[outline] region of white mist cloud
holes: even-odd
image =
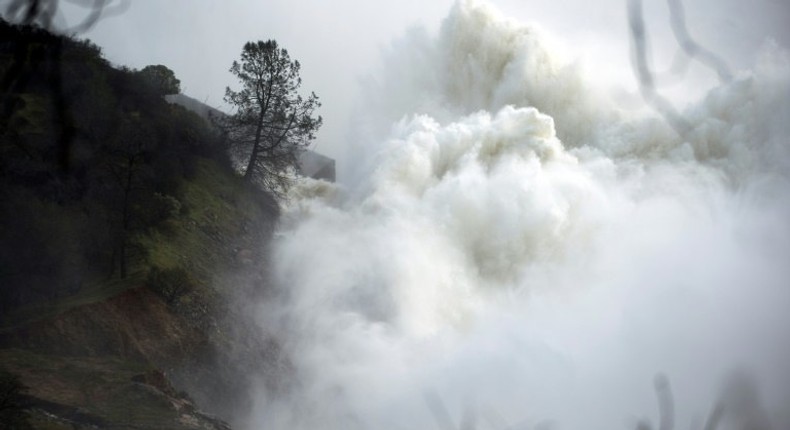
[[[595,80],[553,51],[538,31],[504,18],[482,3],[467,1],[456,5],[438,31],[414,31],[394,45],[385,59],[380,78],[368,84],[371,107],[360,119],[363,148],[357,182],[345,191],[307,182],[301,185],[275,247],[275,276],[282,289],[282,298],[261,307],[262,326],[280,335],[295,365],[297,382],[287,394],[263,393],[250,428],[430,428],[437,425],[423,394],[434,391],[458,423],[464,406],[477,409],[481,422],[535,425],[548,419],[564,429],[633,428],[637,418],[654,416],[653,374],[664,371],[673,383],[679,428],[705,417],[728,371],[741,365],[758,379],[766,412],[777,428],[788,423],[790,327],[787,257],[790,253],[790,183],[786,129],[790,83],[785,52],[779,48],[768,50],[758,66],[689,107],[685,115],[693,129],[682,138],[661,119],[636,117],[620,112],[597,91]]]
[[[405,0],[391,3],[362,0],[285,0],[220,2],[203,0],[134,0],[123,14],[104,19],[85,35],[100,45],[112,62],[138,68],[151,64],[165,64],[176,72],[187,94],[213,105],[221,105],[225,87],[234,83],[228,69],[247,40],[275,38],[303,63],[304,89],[314,91],[322,98],[325,123],[317,141],[318,149],[335,157],[344,156],[349,124],[357,121],[353,106],[359,95],[358,80],[369,74],[378,61],[380,49],[409,26],[422,25],[433,31],[452,4],[453,0]],[[635,89],[635,81],[628,61],[629,49],[624,0],[565,0],[548,2],[537,0],[491,0],[503,12],[519,21],[539,24],[569,49],[572,56],[581,58],[603,86],[623,87],[622,93]],[[692,35],[727,59],[736,71],[754,64],[754,57],[767,38],[776,39],[782,47],[790,45],[790,32],[786,24],[790,18],[790,4],[780,0],[758,0],[747,2],[736,0],[686,1],[687,18]],[[657,69],[666,69],[677,47],[670,34],[664,2],[644,2]],[[684,102],[700,95],[712,83],[712,76],[704,67],[692,68],[692,76],[666,89]],[[68,22],[77,22],[77,13],[65,0],[62,4]],[[634,104],[640,101],[632,93],[626,97]]]
[[[704,95],[715,79],[700,65],[668,91],[684,108],[692,130],[681,139],[662,119],[622,112],[604,95],[611,86],[634,92],[623,0],[585,1],[492,0],[502,14],[477,3],[462,2],[439,27],[452,2],[284,1],[209,2],[136,0],[124,16],[103,20],[90,34],[114,62],[139,67],[160,62],[174,69],[188,95],[219,105],[225,86],[233,84],[227,69],[246,40],[275,38],[303,63],[304,86],[322,96],[326,121],[318,149],[340,158],[346,189],[320,183],[301,184],[279,235],[275,265],[283,297],[261,308],[262,325],[278,335],[295,364],[289,391],[261,392],[249,427],[278,429],[337,428],[422,429],[437,425],[423,394],[435,391],[458,422],[465,404],[477,409],[480,428],[553,421],[562,429],[632,428],[637,417],[656,417],[652,375],[663,370],[674,385],[679,429],[705,417],[728,370],[741,365],[755,374],[775,429],[788,426],[790,323],[788,283],[790,246],[790,122],[788,4],[782,1],[686,1],[687,19],[692,36],[724,57],[738,73],[736,81]],[[656,69],[668,64],[675,49],[662,2],[645,2]]]

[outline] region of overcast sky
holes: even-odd
[[[302,63],[303,89],[317,92],[323,103],[324,126],[317,141],[318,150],[333,155],[344,139],[359,79],[374,68],[381,49],[411,26],[421,25],[435,32],[455,0],[400,0],[396,2],[363,0],[241,0],[227,1],[205,0],[131,0],[125,13],[103,19],[85,35],[102,47],[106,57],[115,64],[139,68],[152,64],[163,64],[173,69],[182,83],[184,93],[215,106],[221,105],[225,86],[236,84],[228,69],[232,61],[238,58],[242,45],[248,40],[275,39]],[[605,79],[634,89],[628,61],[629,52],[624,0],[489,0],[506,15],[526,23],[537,23],[579,58],[595,65]],[[785,47],[790,46],[790,0],[687,0],[687,22],[693,36],[727,59],[735,69],[748,67],[766,38],[772,38]],[[673,51],[664,2],[647,0],[645,9],[657,63]],[[64,18],[73,24],[78,15],[67,8]]]

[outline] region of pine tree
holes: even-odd
[[[243,89],[236,91],[226,88],[225,101],[235,108],[234,114],[219,121],[228,139],[232,153],[241,164],[245,164],[244,176],[247,180],[255,182],[276,195],[282,196],[289,186],[300,153],[307,148],[322,124],[322,118],[313,114],[321,104],[314,92],[307,97],[301,96],[298,91],[302,82],[300,75],[300,62],[291,59],[286,49],[280,48],[274,40],[245,43],[240,62],[234,61],[230,70],[241,82]]]

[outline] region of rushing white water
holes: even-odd
[[[442,429],[438,398],[457,428],[463,416],[476,416],[477,428],[538,428],[595,429],[635,428],[637,418],[657,421],[653,376],[664,371],[673,386],[677,428],[700,428],[730,371],[741,368],[755,379],[761,398],[727,416],[727,428],[736,428],[758,408],[777,430],[790,425],[790,302],[790,68],[786,51],[767,44],[761,62],[684,111],[692,130],[682,137],[658,117],[632,117],[616,110],[589,82],[583,69],[558,57],[537,30],[509,21],[479,2],[463,0],[453,8],[437,36],[415,30],[391,48],[379,81],[368,83],[370,99],[358,124],[354,184],[343,190],[326,183],[306,182],[297,187],[274,249],[275,277],[282,294],[261,307],[261,325],[277,334],[294,364],[286,392],[260,393],[250,427],[272,429]]]

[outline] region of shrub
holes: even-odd
[[[193,287],[193,283],[186,270],[179,267],[164,269],[157,267],[152,267],[149,272],[146,281],[147,286],[164,300],[168,305],[172,306],[176,304],[180,298],[190,291]]]

